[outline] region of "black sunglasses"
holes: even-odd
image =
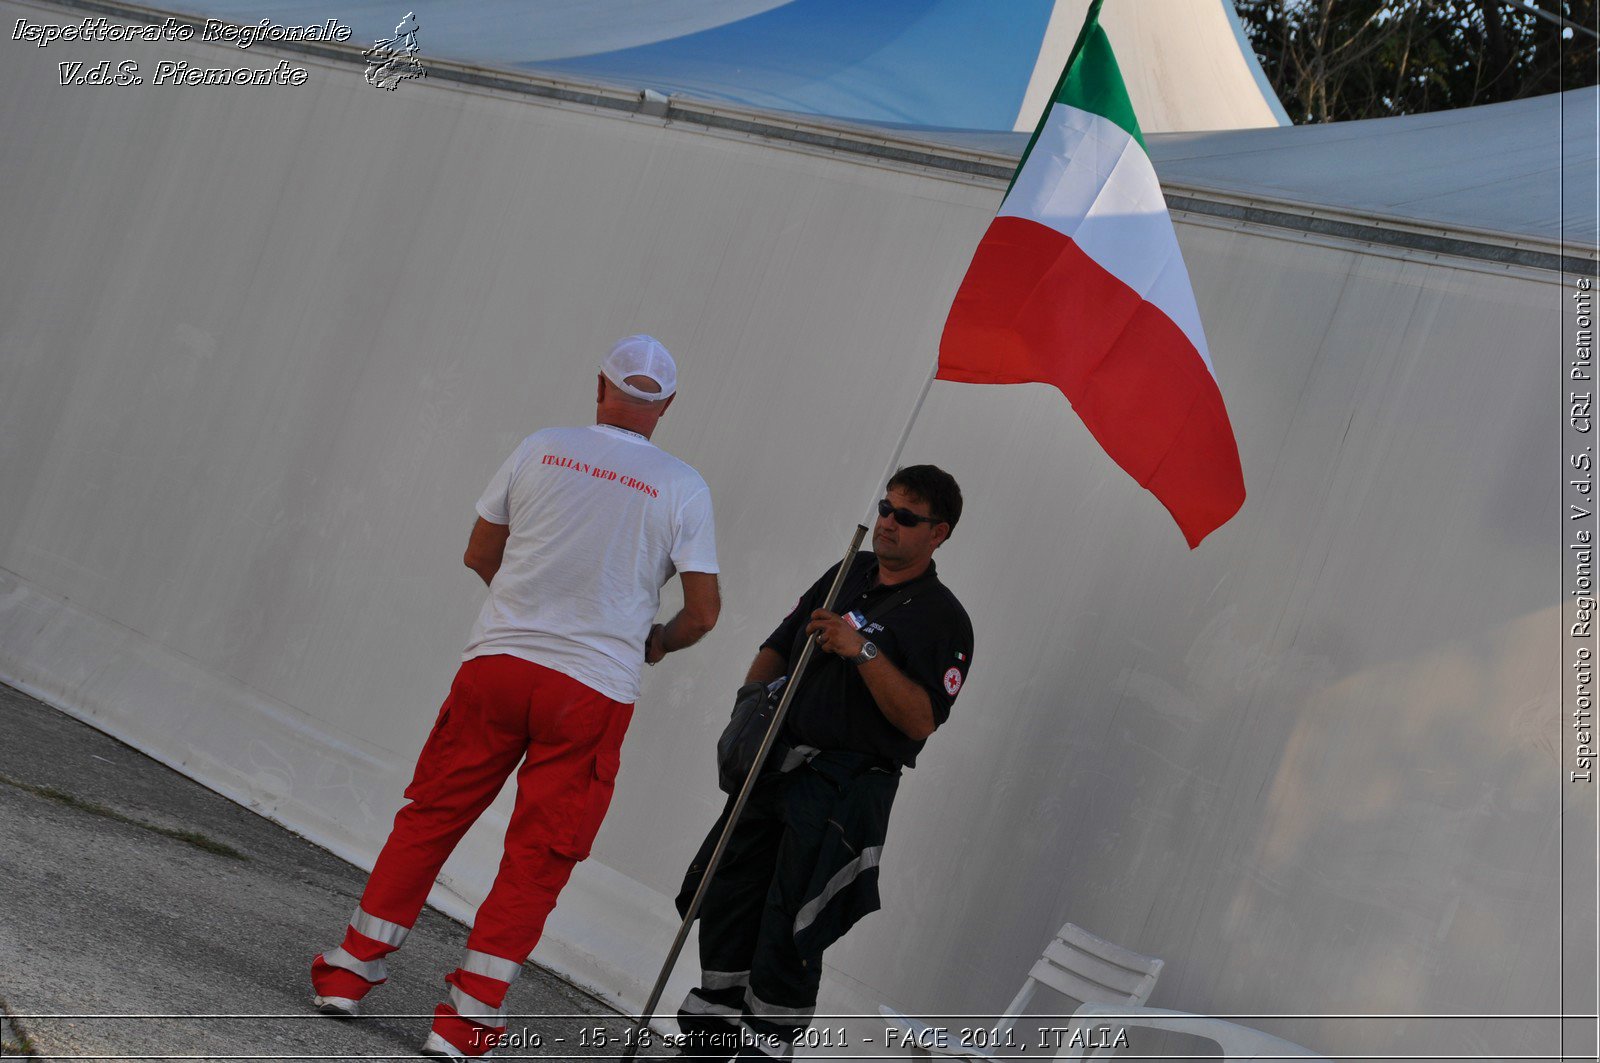
[[[919,515],[903,507],[895,507],[886,499],[881,499],[877,505],[878,513],[880,518],[893,516],[896,523],[903,527],[913,527],[923,523],[934,524],[941,523],[940,518]]]

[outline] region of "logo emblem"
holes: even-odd
[[[369,84],[392,91],[404,80],[428,76],[417,56],[419,48],[417,36],[419,26],[414,13],[408,13],[395,30],[394,37],[380,41],[362,54],[368,65],[364,77]]]
[[[953,697],[958,693],[962,685],[963,679],[960,670],[952,666],[943,676],[943,686],[947,693]]]

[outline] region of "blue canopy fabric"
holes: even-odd
[[[760,107],[869,121],[980,129],[1010,129],[1018,113],[1053,6],[1053,0],[1010,0],[1003,4],[956,0],[793,0],[774,9],[690,35],[611,52],[518,65]]]
[[[395,24],[409,11],[416,13],[419,56],[556,74],[769,109],[904,125],[1011,130],[1038,57],[1055,0],[716,0],[549,0],[536,4],[498,0],[469,4],[440,0],[298,0],[168,0],[179,11],[245,24],[317,25],[332,17],[353,30],[352,43],[366,45],[392,36]]]

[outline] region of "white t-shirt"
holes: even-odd
[[[505,653],[561,671],[616,701],[636,702],[646,637],[659,608],[659,589],[677,571],[717,573],[712,507],[707,486],[695,469],[661,450],[640,435],[606,425],[541,430],[526,438],[497,471],[475,508],[486,521],[511,526],[504,554],[462,659]]]

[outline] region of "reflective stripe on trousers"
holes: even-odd
[[[740,1008],[724,1005],[707,999],[697,991],[690,990],[679,1010],[690,1015],[711,1016],[735,1021],[741,1018],[742,1012]]]
[[[349,971],[370,982],[375,983],[385,981],[388,975],[386,964],[383,958],[366,961],[359,960],[346,951],[342,945],[323,955],[323,961],[329,965]]]
[[[794,931],[797,935],[809,926],[835,896],[854,882],[862,872],[879,866],[883,846],[872,846],[863,850],[857,858],[838,871],[829,881],[822,892],[802,907],[795,920]]]
[[[509,984],[515,981],[521,973],[522,964],[486,953],[468,949],[460,965],[461,970],[497,980]]]
[[[505,1026],[506,1016],[504,1007],[492,1007],[467,993],[457,986],[451,985],[449,993],[449,1003],[459,1016],[490,1026],[501,1027]]]
[[[796,1008],[785,1007],[762,1000],[752,990],[747,988],[744,996],[745,1006],[749,1014],[756,1018],[779,1024],[804,1026],[809,1024],[815,1013],[815,1005]]]
[[[702,972],[701,985],[710,990],[717,990],[748,986],[750,979],[750,971],[727,972],[706,970]]]
[[[349,926],[363,936],[380,942],[393,948],[397,948],[402,945],[410,931],[407,927],[381,919],[365,911],[358,905],[349,922]]]

